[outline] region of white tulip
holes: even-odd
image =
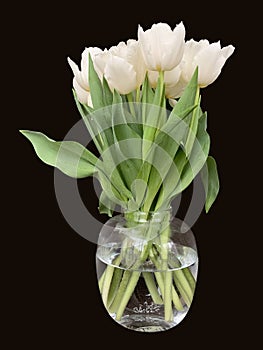
[[[102,52],[99,48],[93,47],[95,48],[86,48],[83,52],[81,58],[81,70],[79,70],[78,66],[69,58],[68,57],[68,62],[72,70],[74,75],[73,82],[73,86],[76,92],[78,100],[82,103],[87,105],[92,106],[89,83],[89,54],[90,54],[92,58],[101,52]],[[95,68],[98,73],[98,69]]]
[[[132,65],[136,73],[137,88],[141,86],[144,80],[146,72],[146,68],[140,48],[138,41],[131,39],[127,41],[127,44],[121,42],[116,46],[111,47],[109,51],[111,53],[114,55],[122,58]]]
[[[111,47],[109,50],[105,50],[99,53],[94,56],[94,63],[100,73],[105,76],[111,90],[115,90],[122,94],[127,94],[139,88],[143,82],[146,73],[146,69],[137,40],[128,40],[127,44],[121,42],[116,46]]]
[[[138,37],[140,46],[145,63],[148,69],[154,71],[169,71],[173,69],[178,66],[182,59],[184,50],[185,42],[184,40],[185,36],[185,28],[182,22],[176,26],[173,31],[168,24],[162,23],[154,24],[151,29],[144,31],[139,25],[138,33]]]
[[[133,66],[124,59],[120,57],[111,54],[108,59],[105,66],[105,77],[108,83],[110,88],[115,90],[122,94],[127,94],[133,91],[137,88],[137,84],[136,73]]]
[[[214,82],[219,75],[227,59],[231,56],[234,51],[234,47],[231,45],[221,48],[220,42],[209,44],[208,40],[201,40],[197,42],[192,39],[185,43],[185,48],[183,60],[184,64],[182,72],[182,78],[185,82],[189,82],[197,66],[198,66],[198,83],[200,87],[205,87]]]

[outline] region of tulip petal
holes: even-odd
[[[219,75],[227,59],[234,51],[234,47],[231,45],[221,49],[220,42],[209,44],[208,40],[200,40],[199,42],[192,40],[187,41],[185,45],[185,49],[183,59],[184,65],[182,69],[182,76],[185,81],[190,81],[192,75],[194,71],[197,66],[199,67],[199,71],[198,82],[200,87],[204,87],[214,82]]]
[[[158,58],[156,57],[152,47],[151,44],[150,38],[147,37],[149,36],[147,32],[148,31],[144,32],[141,26],[139,26],[138,31],[138,35],[139,43],[144,61],[146,65],[149,70],[159,70],[155,67],[159,64],[157,63],[156,65],[156,60],[158,63]]]
[[[81,73],[83,81],[85,84],[85,86],[89,86],[89,74],[88,76],[89,68],[89,56],[90,52],[88,48],[85,48],[85,49],[82,54],[81,63]]]
[[[84,89],[81,87],[76,79],[76,77],[74,77],[73,80],[73,86],[77,95],[79,102],[83,103],[81,104],[86,104],[90,106],[92,106],[91,96],[89,91]]]
[[[224,57],[226,58],[224,59],[228,59],[233,53],[235,49],[234,46],[230,45],[229,46],[222,48],[222,52]]]
[[[127,41],[127,55],[126,53],[127,62],[131,64],[136,72],[137,86],[138,87],[142,84],[145,78],[146,72],[146,68],[141,51],[139,45],[139,43],[135,40],[131,39]]]
[[[102,52],[102,50],[96,47],[89,47],[84,50],[82,54],[81,65],[81,72],[82,80],[87,88],[89,85],[89,54],[91,57],[93,61],[94,59],[94,57]],[[96,71],[97,71],[96,67],[94,67]]]
[[[172,85],[167,85],[166,88],[166,97],[168,98],[172,98],[172,99],[176,98],[181,97],[181,96],[187,85],[187,83],[181,76],[179,80],[176,84]]]
[[[199,69],[199,76],[198,80],[200,87],[204,87],[210,84],[216,80],[220,73],[222,68],[226,61],[226,59],[222,53],[221,47],[219,42],[217,43],[212,43],[206,48],[198,52],[198,53],[195,57],[195,62]]]
[[[180,78],[181,74],[181,70],[180,66],[177,66],[177,67],[169,71],[166,71],[164,74],[164,81],[167,86],[172,86],[177,84]]]
[[[122,58],[117,56],[111,55],[105,66],[105,77],[111,89],[115,89],[117,91],[121,94],[127,94],[135,90],[137,86],[136,77],[136,73],[132,65],[130,64]]]
[[[138,37],[139,43],[144,60],[146,65],[149,70],[156,71],[168,71],[173,69],[180,63],[183,56],[184,46],[185,29],[183,23],[179,23],[173,31],[169,25],[165,23],[152,24],[154,25],[152,27],[144,32],[140,25],[138,31]]]
[[[105,50],[100,52],[100,53],[95,54],[93,58],[94,67],[100,79],[102,80],[102,78],[105,73],[105,67],[108,60],[111,55],[109,51],[106,48]]]
[[[168,34],[167,41],[168,42],[162,41],[163,45],[161,49],[163,54],[162,55],[162,69],[165,70],[169,71],[178,66],[182,59],[184,51],[185,41],[184,42],[185,34],[185,28],[182,22],[178,24],[172,32]]]
[[[81,86],[84,90],[89,88],[89,84],[88,86],[84,80],[83,81],[82,75],[78,67],[75,62],[73,62],[68,56],[68,62],[72,70],[77,82],[78,82],[79,86]]]
[[[185,43],[185,46],[184,57],[186,61],[188,60],[192,60],[198,53],[200,51],[204,49],[209,46],[209,41],[205,39],[198,42],[192,39]]]

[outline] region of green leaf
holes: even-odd
[[[188,187],[195,177],[203,167],[207,159],[209,151],[210,145],[210,139],[209,135],[206,130],[207,118],[207,114],[203,113],[199,119],[198,128],[196,136],[189,159],[187,160],[186,152],[184,148],[185,157],[186,161],[180,177],[180,181],[173,192],[171,196],[174,198],[177,194],[181,192]]]
[[[142,104],[142,115],[141,113],[142,119],[142,127],[146,127],[146,123],[147,117],[150,113],[150,112],[154,98],[154,92],[150,85],[148,77],[148,74],[146,74],[145,79],[142,86],[142,94],[141,98]]]
[[[210,156],[207,159],[206,163],[201,171],[201,176],[204,186],[206,194],[206,199],[205,208],[206,214],[209,211],[217,196],[219,192],[219,179],[218,175],[216,162],[214,158]]]
[[[107,162],[103,161],[101,171],[98,171],[98,173],[97,177],[103,190],[104,190],[107,197],[114,203],[118,204],[122,207],[125,207],[128,201],[128,198],[132,198],[130,193],[124,185],[118,173],[116,173],[116,169],[112,170],[112,162],[108,164]],[[108,167],[111,166],[111,168]]]
[[[175,105],[172,111],[169,119],[173,119],[173,116],[180,116],[184,110],[186,110],[192,106],[200,106],[200,99],[199,94],[200,90],[198,84],[198,66],[194,73],[183,94],[179,100]],[[182,142],[184,146],[187,158],[190,155],[196,135],[198,127],[198,123],[199,113],[198,108],[193,109],[192,113],[190,113],[185,121],[188,125],[188,129],[183,138],[182,137]]]
[[[84,120],[85,121],[87,116],[93,112],[93,108],[91,107],[80,103],[77,96],[76,92],[73,88],[72,90],[73,94],[76,105],[80,114]]]
[[[183,110],[179,111],[180,115],[176,117],[174,113],[171,119],[170,116],[167,121],[158,134],[149,152],[144,166],[148,169],[149,167],[148,163],[152,164],[152,169],[151,167],[148,183],[148,192],[146,197],[145,204],[148,208],[150,207],[162,184],[163,184],[162,193],[162,199],[165,200],[169,193],[174,190],[175,187],[180,178],[181,173],[178,169],[182,162],[180,160],[180,165],[174,162],[175,156],[180,146],[182,140],[188,129],[188,124],[184,120],[197,106],[191,106]],[[146,181],[145,174],[147,175],[147,173],[143,168],[142,175],[143,180]],[[159,200],[157,204],[161,205]]]
[[[152,102],[154,104],[163,108],[165,108],[166,104],[165,93],[164,73],[164,72],[160,71],[159,76],[156,89],[155,88],[154,98]]]
[[[142,98],[141,96],[142,103],[147,104],[152,104],[154,99],[154,93],[150,85],[149,81],[148,74],[146,74],[145,79],[143,83],[142,90]]]
[[[132,129],[128,123],[129,114],[126,108],[129,105],[117,102],[120,100],[114,91],[114,101],[117,101],[112,107],[112,131],[114,139],[114,143],[111,147],[112,158],[114,159],[114,163],[118,170],[123,181],[129,190],[131,190],[131,186],[133,182],[136,178],[140,168],[141,164],[141,150],[142,144],[140,136]]]
[[[147,185],[143,180],[139,179],[135,179],[132,184],[132,190],[133,196],[137,205],[137,210],[141,207],[144,201],[145,196],[147,192]]]
[[[84,123],[88,130],[99,152],[102,153],[103,147],[104,147],[104,143],[101,137],[100,138],[100,133],[97,126],[96,121],[92,123],[90,116],[94,111],[90,106],[84,105],[80,103],[77,97],[75,90],[73,88],[73,94],[76,105],[81,116],[84,122]]]
[[[92,102],[94,109],[99,109],[104,107],[104,92],[103,87],[101,81],[98,76],[96,71],[95,71],[93,62],[90,54],[89,57],[89,84]]]
[[[30,131],[24,130],[19,131],[31,142],[38,157],[45,163],[52,166],[56,167],[64,173],[69,176],[76,178],[82,178],[86,177],[91,176],[97,171],[96,165],[99,161],[95,155],[94,155],[79,143],[73,141],[69,141],[57,142],[49,138],[45,135],[39,132]]]
[[[109,87],[108,83],[104,76],[103,77],[102,85],[103,87],[104,102],[105,106],[107,105],[111,105],[113,102],[113,94],[110,88]]]
[[[199,117],[202,113],[200,106],[200,101],[198,106],[193,112],[189,127],[187,138],[185,144],[185,148],[186,156],[188,157],[190,154],[196,138],[196,134],[198,129],[198,123]],[[197,95],[197,99],[199,97],[198,93]]]
[[[99,212],[102,214],[106,214],[111,217],[114,211],[116,204],[110,199],[108,197],[105,192],[106,191],[102,191],[100,196],[99,203]]]
[[[180,146],[174,158],[173,164],[171,166],[164,180],[163,179],[161,190],[158,199],[155,210],[156,210],[160,209],[163,205],[165,209],[169,204],[171,200],[171,195],[176,187],[180,180],[181,175],[186,162],[186,156],[181,146]]]
[[[153,142],[159,130],[165,123],[167,119],[166,111],[165,106],[165,91],[164,76],[164,72],[160,72],[156,89],[155,89],[153,101],[149,107],[146,104],[144,113],[145,113],[143,120],[144,123],[143,128],[143,139],[149,141],[144,143],[143,148],[143,159],[146,159],[146,157],[152,142]]]
[[[184,91],[182,95],[178,101],[175,105],[172,111],[171,116],[175,113],[175,115],[179,115],[185,110],[189,107],[195,105],[197,101],[196,102],[196,98],[198,87],[198,69],[197,67],[190,81]]]

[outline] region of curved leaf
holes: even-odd
[[[86,177],[91,176],[96,172],[96,165],[98,161],[98,158],[85,148],[85,147],[78,143],[73,141],[67,141],[57,142],[49,138],[45,135],[39,132],[30,131],[24,130],[19,131],[31,142],[37,155],[43,162],[49,165],[56,167],[64,173],[69,176],[75,178],[82,178]]]
[[[219,181],[216,163],[215,159],[213,157],[209,156],[207,159],[206,163],[202,169],[201,174],[201,178],[203,182],[206,194],[206,200],[205,207],[206,213],[208,212],[215,200],[218,194],[219,190]]]

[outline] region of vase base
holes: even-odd
[[[158,332],[165,331],[174,327],[179,323],[175,322],[167,322],[163,320],[163,318],[151,316],[133,315],[128,315],[130,316],[125,316],[119,321],[117,321],[119,324],[126,328],[134,331],[151,333],[152,332]]]

